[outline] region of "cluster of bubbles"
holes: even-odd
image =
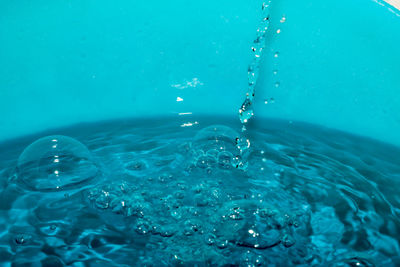
[[[71,137],[56,135],[41,138],[31,144],[23,151],[18,160],[17,167],[17,174],[19,183],[29,189],[36,191],[60,191],[73,189],[88,183],[93,178],[101,174],[98,166],[86,146]],[[240,136],[237,132],[227,126],[219,125],[213,125],[200,130],[195,136],[191,144],[191,160],[197,168],[208,170],[218,169],[227,170],[234,168],[243,170],[247,168],[247,155],[250,145],[249,140]],[[129,164],[129,169],[132,173],[132,167],[135,170],[141,166],[137,164]],[[107,195],[104,195],[104,199],[107,199]]]
[[[19,198],[14,206],[30,205],[32,212],[26,212],[27,216],[8,213],[15,220],[10,223],[13,228],[9,231],[14,248],[28,251],[34,246],[42,250],[42,242],[49,245],[61,256],[45,258],[47,262],[63,261],[72,255],[63,253],[60,248],[74,242],[77,251],[84,247],[104,258],[122,260],[118,253],[146,251],[136,260],[144,265],[153,263],[159,258],[163,258],[165,265],[182,264],[191,265],[209,263],[255,266],[291,266],[296,265],[307,266],[327,262],[329,266],[375,266],[367,259],[361,258],[362,254],[344,255],[343,245],[335,252],[334,247],[339,246],[345,227],[337,217],[335,208],[311,207],[303,195],[315,197],[316,192],[323,189],[297,192],[289,189],[291,173],[280,168],[279,173],[267,174],[260,167],[270,170],[274,169],[273,159],[289,164],[283,156],[289,154],[286,147],[270,145],[260,152],[252,154],[252,165],[241,156],[249,152],[250,143],[231,128],[221,125],[213,125],[200,130],[191,140],[187,148],[176,146],[178,139],[167,149],[162,141],[154,146],[163,147],[162,153],[152,146],[142,148],[140,153],[135,154],[127,148],[117,156],[111,152],[105,155],[130,163],[118,165],[107,174],[105,169],[99,181],[99,168],[88,149],[75,139],[64,136],[50,136],[39,139],[25,149],[18,160],[18,180],[24,188],[32,191],[29,198]],[[153,172],[149,172],[153,163],[166,157],[177,158],[178,154],[188,161],[168,161]],[[106,247],[113,247],[117,242],[127,250],[104,253]],[[198,172],[187,174],[184,163],[192,162]],[[68,237],[77,229],[80,239]],[[212,170],[215,175],[206,174],[201,170]],[[247,172],[235,171],[248,166]],[[124,237],[119,240],[118,233],[123,233]],[[67,198],[63,198],[64,193],[72,194]],[[32,225],[22,228],[27,222]]]
[[[305,237],[308,233],[307,225],[309,221],[309,210],[300,208],[300,203],[294,207],[279,205],[276,201],[268,202],[264,201],[267,197],[261,194],[248,196],[230,195],[225,187],[212,181],[202,181],[198,183],[191,181],[172,181],[173,188],[165,189],[155,197],[147,196],[148,192],[141,187],[130,186],[124,182],[98,186],[89,191],[87,198],[91,205],[108,219],[113,226],[136,239],[144,238],[148,241],[146,247],[148,251],[152,251],[165,256],[172,255],[166,264],[191,264],[195,259],[200,263],[207,262],[208,257],[212,257],[209,262],[220,262],[226,264],[257,266],[263,266],[271,262],[262,251],[267,249],[273,254],[281,254],[289,249],[294,254],[290,257],[300,262],[305,262],[301,255],[306,248],[307,241]],[[155,192],[162,183],[162,179],[155,179],[146,184],[143,188],[151,187]],[[115,217],[110,216],[107,212],[111,212],[122,216],[128,224],[120,228]],[[281,259],[274,259],[275,262],[287,262],[283,255]],[[226,257],[229,253],[234,253],[233,257]],[[154,254],[149,257],[154,261]],[[194,248],[198,253],[192,253]],[[147,258],[142,258],[143,264]],[[181,244],[177,249],[176,244]]]
[[[247,159],[247,155],[249,151],[250,144],[249,140],[241,136],[235,131],[227,126],[219,125],[211,125],[199,131],[194,138],[192,145],[192,152],[195,163],[197,167],[208,170],[211,170],[215,168],[223,169],[227,170],[233,167],[234,168],[245,170],[248,166]]]

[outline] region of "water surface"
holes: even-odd
[[[241,124],[235,118],[197,117],[191,126],[183,119],[165,118],[155,119],[136,119],[77,125],[5,142],[0,147],[0,264],[16,266],[158,266],[176,265],[221,266],[399,266],[400,200],[398,188],[400,184],[400,149],[377,141],[303,123],[260,119],[249,122],[246,133],[251,142],[246,171],[235,168],[235,157],[238,153],[235,138],[240,135]],[[45,142],[18,159],[26,147],[37,139],[49,135],[69,136],[82,143],[83,147],[60,137],[52,138],[68,152],[59,157],[65,164],[48,161],[56,156]]]

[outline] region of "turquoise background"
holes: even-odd
[[[74,123],[126,117],[140,117],[183,113],[229,115],[236,116],[245,94],[247,82],[247,66],[251,59],[250,47],[260,20],[260,1],[251,0],[187,1],[182,0],[152,1],[116,0],[112,1],[76,0],[0,1],[0,140]],[[367,136],[400,145],[400,12],[383,3],[366,0],[272,0],[271,26],[261,68],[261,77],[257,86],[255,109],[256,118],[269,117],[310,122]],[[279,22],[284,15],[287,21]],[[265,104],[265,99],[275,99]],[[279,52],[279,57],[274,57],[275,52]],[[176,101],[178,96],[184,101]]]

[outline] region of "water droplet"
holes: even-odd
[[[286,17],[284,15],[280,20],[281,23],[284,23],[286,21]]]
[[[252,103],[250,99],[248,98],[246,98],[246,99],[243,103],[239,111],[239,113],[240,119],[242,123],[247,123],[250,118],[254,115],[252,107]]]
[[[281,29],[277,29],[276,33],[279,34],[281,33]]]
[[[279,57],[279,52],[275,52],[274,57],[277,58]]]
[[[254,86],[256,84],[257,78],[256,73],[254,72],[248,72],[248,83],[250,87]]]
[[[275,85],[276,88],[280,86],[280,82],[276,82]]]
[[[236,145],[240,151],[242,151],[247,150],[250,146],[250,140],[242,137],[241,138],[237,138],[236,141]]]
[[[276,75],[278,74],[278,70],[273,70],[273,74]]]
[[[17,169],[18,173],[18,179],[25,185],[34,190],[50,191],[67,189],[76,187],[81,183],[93,178],[98,174],[99,170],[94,162],[90,153],[86,147],[75,139],[65,136],[47,136],[36,141],[27,147],[19,157]]]

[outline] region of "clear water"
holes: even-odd
[[[11,266],[163,266],[171,265],[208,266],[399,266],[400,200],[398,188],[400,184],[400,149],[376,141],[302,123],[266,120],[251,121],[246,133],[251,139],[246,171],[235,168],[235,157],[238,152],[234,137],[241,126],[237,119],[200,117],[192,127],[181,127],[185,121],[171,118],[122,121],[79,125],[6,142],[0,145],[0,265]],[[34,141],[46,135],[54,135],[49,139],[42,139],[29,146]],[[73,140],[59,135],[70,136]]]

